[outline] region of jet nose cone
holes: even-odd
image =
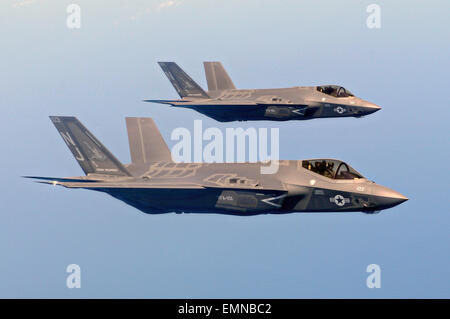
[[[396,193],[391,195],[393,196],[383,198],[383,205],[387,206],[387,208],[393,207],[398,205],[408,200],[408,198],[404,196],[399,193],[395,192]]]
[[[398,192],[382,186],[378,186],[373,194],[377,197],[376,198],[377,205],[379,209],[384,209],[391,208],[400,204],[408,200],[408,198]]]
[[[364,107],[366,114],[371,114],[376,112],[380,110],[381,108],[381,107],[375,104],[371,103],[367,103]]]

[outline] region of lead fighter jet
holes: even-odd
[[[280,160],[277,174],[260,174],[261,163],[176,163],[172,161],[170,151],[151,118],[126,118],[132,164],[123,165],[74,117],[51,116],[51,120],[87,176],[61,178],[30,176],[24,177],[38,179],[42,183],[62,186],[69,188],[94,190],[106,193],[148,214],[170,213],[212,213],[247,216],[262,214],[282,214],[296,212],[350,212],[361,211],[369,214],[396,206],[408,199],[397,192],[368,180],[346,163],[336,159]]]
[[[181,98],[177,100],[143,100],[147,102],[161,103],[177,107],[189,108],[221,122],[256,120],[271,120],[276,121],[299,120],[305,120],[317,118],[344,117],[361,117],[378,111],[381,107],[355,96],[348,90],[343,87],[335,85],[265,89],[237,89],[220,62],[204,62],[204,66],[208,87],[207,93],[194,81],[174,62],[158,62],[166,75],[169,79]]]

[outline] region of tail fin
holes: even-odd
[[[206,92],[194,81],[174,62],[158,62],[158,63],[165,73],[180,96],[183,97],[210,98]]]
[[[73,117],[66,117],[50,116],[51,120],[76,159],[86,175],[93,173],[114,176],[132,176],[121,163],[85,128],[77,118]]]
[[[225,90],[232,89],[236,89],[231,79],[220,62],[204,62],[204,68],[208,86],[208,91]]]
[[[161,161],[172,162],[171,154],[168,147],[154,122],[152,118],[143,118],[127,117],[126,121],[131,158],[133,163],[138,164]]]

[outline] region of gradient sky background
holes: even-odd
[[[449,1],[303,1],[233,0],[127,1],[3,0],[0,4],[0,65],[1,147],[0,297],[79,297],[196,298],[215,297],[270,298],[331,297],[389,298],[394,297],[450,297],[449,120],[449,94],[450,46]],[[323,157],[341,158],[375,182],[392,188],[411,198],[407,203],[373,216],[360,213],[338,214],[295,214],[244,218],[218,215],[147,215],[104,194],[42,185],[19,177],[23,175],[70,176],[83,174],[52,124],[47,115],[75,115],[123,162],[130,162],[124,116],[152,116],[171,146],[170,132],[177,127],[193,128],[193,119],[202,119],[205,127],[280,127],[280,159]],[[293,122],[218,123],[195,112],[140,102],[150,98],[177,98],[176,92],[157,65],[158,60],[176,61],[201,85],[206,88],[202,60],[221,60],[238,88],[288,87],[298,85],[341,84],[360,97],[381,105],[384,109],[366,118]],[[66,6],[72,2],[82,6],[82,27],[78,31],[66,28]],[[382,5],[382,29],[366,28],[366,6],[372,2]],[[74,263],[82,266],[82,289],[66,288],[66,265]],[[381,265],[382,289],[366,288],[366,266],[373,263]]]

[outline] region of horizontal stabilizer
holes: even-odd
[[[22,176],[23,178],[36,179],[51,182],[49,183],[56,182],[71,182],[86,183],[90,183],[100,181],[98,180],[92,179],[72,178],[49,177],[36,176]]]
[[[155,103],[166,104],[173,105],[173,103],[186,103],[190,101],[178,100],[143,100],[143,102],[148,102]]]
[[[146,182],[147,183],[137,182],[75,182],[41,181],[41,183],[45,183],[49,184],[62,186],[68,188],[79,188],[93,190],[104,191],[110,189],[124,190],[131,189],[174,189],[204,189],[204,187],[200,185],[194,184],[185,184],[163,183],[154,183],[154,184]]]

